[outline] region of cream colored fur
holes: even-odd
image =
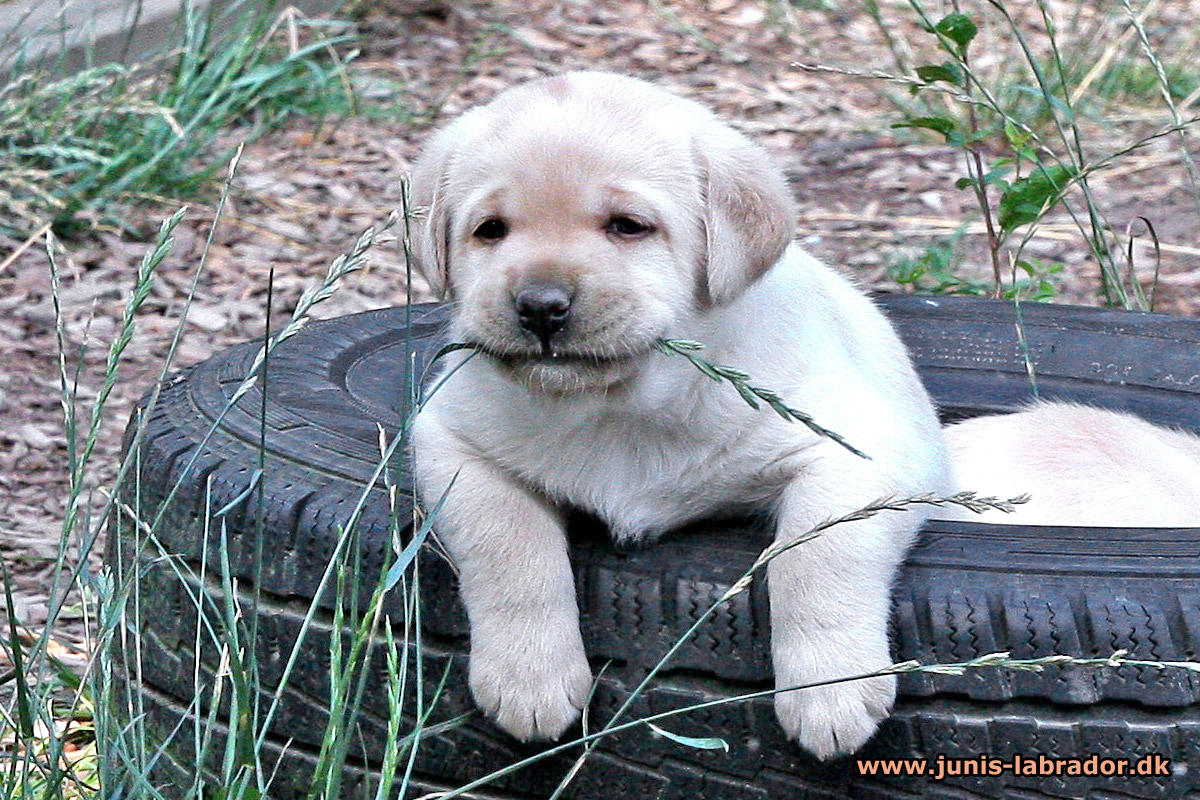
[[[581,637],[562,509],[579,506],[601,516],[620,540],[645,540],[685,523],[741,506],[771,512],[781,541],[793,539],[823,521],[885,497],[950,492],[953,487],[939,424],[902,345],[881,313],[849,282],[792,244],[793,210],[787,186],[764,152],[700,106],[633,79],[598,73],[573,73],[516,87],[462,116],[435,136],[413,170],[413,201],[426,215],[416,235],[419,265],[433,286],[445,289],[455,306],[454,337],[484,347],[487,353],[449,356],[444,374],[459,368],[433,396],[414,426],[416,477],[427,508],[447,494],[435,531],[457,564],[471,631],[470,685],[479,706],[519,739],[558,738],[580,714],[592,677]],[[837,527],[770,563],[768,578],[776,682],[781,688],[859,674],[890,664],[887,634],[890,583],[925,513],[896,511]],[[785,731],[822,759],[855,750],[869,738],[894,701],[895,678],[878,678],[779,694],[775,706]],[[729,385],[715,383],[680,357],[666,357],[652,347],[660,336],[703,341],[707,359],[739,367],[871,456],[868,461],[767,409],[753,411]],[[548,279],[572,286],[571,320],[548,352],[517,323],[513,297],[525,286]],[[645,235],[627,236],[612,228],[615,217],[650,225]],[[481,235],[493,220],[504,221],[504,237]]]
[[[1013,514],[991,511],[974,520],[1003,524],[1126,527],[1200,527],[1200,436],[1156,426],[1126,413],[1070,404],[1046,403],[1009,415],[981,417],[946,427],[946,433],[959,485],[982,493],[1007,498],[1028,493],[1030,502],[1017,506]]]

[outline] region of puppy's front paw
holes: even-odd
[[[822,760],[852,753],[864,745],[887,716],[896,696],[896,676],[887,676],[783,693],[775,696],[775,707],[778,718],[787,735]],[[795,681],[778,685],[796,685],[805,681]]]
[[[777,694],[775,698],[776,713],[787,735],[822,760],[849,754],[859,749],[873,734],[881,721],[887,717],[896,695],[897,679],[893,674],[879,677],[836,683]],[[805,633],[793,629],[774,632],[774,668],[777,687],[804,686],[884,669],[891,663],[886,637],[873,635],[877,629],[865,627],[856,630],[828,631]]]
[[[577,719],[591,689],[592,677],[581,642],[554,645],[547,642],[523,643],[515,638],[507,642],[472,648],[469,673],[471,691],[479,707],[502,728],[520,741],[556,739]]]

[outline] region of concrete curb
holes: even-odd
[[[16,0],[0,4],[0,68],[11,66],[16,58],[23,55],[27,64],[41,63],[61,57],[67,70],[74,71],[89,63],[98,64],[114,61],[133,62],[164,49],[174,34],[185,0]],[[197,12],[220,11],[233,5],[237,0],[191,0]],[[308,13],[329,9],[331,4],[310,0],[292,0],[291,4]],[[247,5],[267,6],[270,0],[248,0]],[[289,3],[277,3],[281,10]]]

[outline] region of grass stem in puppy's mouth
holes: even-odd
[[[764,402],[786,420],[800,422],[817,434],[832,440],[859,457],[870,460],[870,456],[853,446],[841,435],[820,425],[807,413],[788,406],[776,392],[770,389],[750,385],[750,374],[738,369],[710,362],[696,353],[705,347],[699,342],[677,339],[658,339],[655,343],[656,349],[667,355],[681,355],[686,358],[703,373],[714,380],[729,382],[752,408],[758,410],[760,401]]]
[[[524,363],[538,362],[554,364],[576,364],[594,366],[612,365],[627,362],[633,358],[633,354],[623,354],[609,355],[591,352],[566,352],[544,349],[539,352],[527,351],[499,351],[477,342],[454,342],[446,345],[437,352],[432,363],[452,352],[460,350],[471,350],[489,357],[509,367]]]

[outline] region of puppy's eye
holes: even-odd
[[[480,224],[473,232],[473,237],[485,243],[493,243],[499,241],[505,237],[508,232],[508,226],[504,221],[498,218],[489,218]]]
[[[623,238],[640,238],[650,234],[653,230],[652,226],[637,219],[627,216],[614,216],[608,222],[605,228],[606,232]]]

